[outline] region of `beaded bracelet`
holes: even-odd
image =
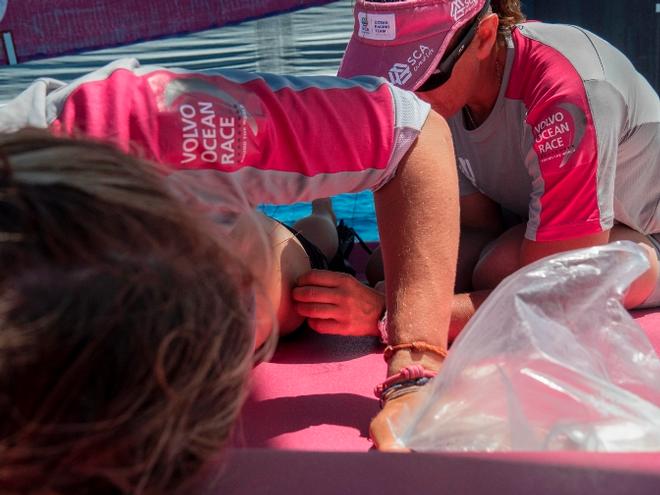
[[[423,386],[430,382],[431,378],[424,377],[418,379],[399,383],[388,388],[384,391],[379,399],[380,408],[382,409],[387,401],[418,391]]]
[[[376,386],[374,390],[374,393],[377,398],[382,398],[387,391],[393,387],[398,386],[402,388],[405,384],[412,385],[407,382],[416,382],[421,379],[427,379],[426,381],[412,384],[413,385],[423,385],[430,379],[436,376],[438,372],[428,370],[420,365],[410,365],[403,368],[396,374],[389,377],[382,383]]]
[[[385,349],[383,354],[385,361],[389,361],[395,352],[401,350],[410,350],[416,352],[429,352],[437,355],[443,358],[447,357],[447,350],[443,347],[437,346],[421,341],[417,341],[410,343],[406,343],[394,345],[388,345]]]

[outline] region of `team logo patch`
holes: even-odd
[[[396,85],[401,86],[407,82],[411,78],[413,73],[417,72],[421,68],[429,61],[434,53],[434,49],[420,44],[416,49],[412,51],[405,63],[396,63],[389,69],[389,78],[392,83]]]
[[[201,77],[192,77],[173,79],[160,82],[153,75],[150,84],[162,85],[161,104],[164,110],[178,113],[181,125],[181,167],[195,167],[201,164],[212,164],[227,169],[231,169],[239,165],[247,154],[248,128],[255,137],[259,131],[257,121],[248,109],[234,96]]]
[[[532,125],[532,130],[534,138],[534,147],[540,163],[556,163],[560,169],[566,165],[574,151],[579,148],[586,129],[586,115],[577,106],[571,103],[561,103],[544,114],[542,118]]]
[[[396,37],[396,25],[395,14],[378,14],[362,12],[358,12],[358,19],[359,23],[358,36],[366,39],[377,40],[394,40]]]
[[[409,66],[406,64],[399,63],[395,63],[390,69],[388,73],[390,82],[398,86],[402,86],[412,77],[412,73]]]
[[[471,9],[477,5],[478,0],[454,0],[451,5],[450,10],[450,15],[456,22],[463,18]]]

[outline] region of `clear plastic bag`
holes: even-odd
[[[440,375],[421,392],[426,395],[417,406],[391,426],[401,444],[417,451],[501,451],[528,450],[642,451],[660,450],[660,361],[644,332],[622,306],[621,300],[628,285],[649,267],[641,248],[631,242],[618,242],[604,246],[567,252],[532,264],[504,280],[477,313],[454,345]]]

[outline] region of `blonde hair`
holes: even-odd
[[[246,393],[246,383],[252,364],[254,304],[253,275],[207,230],[208,225],[181,205],[165,188],[161,172],[153,166],[100,143],[49,136],[44,131],[29,130],[0,137],[0,457],[0,485],[5,493],[127,493],[154,494],[172,490],[193,477],[226,444]]]

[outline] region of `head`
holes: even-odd
[[[41,131],[27,131],[0,137],[0,460],[0,483],[3,493],[66,494],[165,493],[193,477],[210,457],[216,455],[228,439],[245,394],[245,384],[252,365],[253,333],[252,277],[203,220],[187,211],[165,188],[162,173],[149,164],[98,143],[53,137]]]
[[[516,23],[523,22],[525,18],[520,10],[520,0],[358,0],[355,7],[355,28],[338,73],[342,77],[368,74],[386,77],[392,83],[405,89],[412,90],[432,104],[437,111],[446,116],[452,115],[474,96],[483,93],[485,86],[499,86],[495,66],[498,47],[503,45],[504,36]]]

